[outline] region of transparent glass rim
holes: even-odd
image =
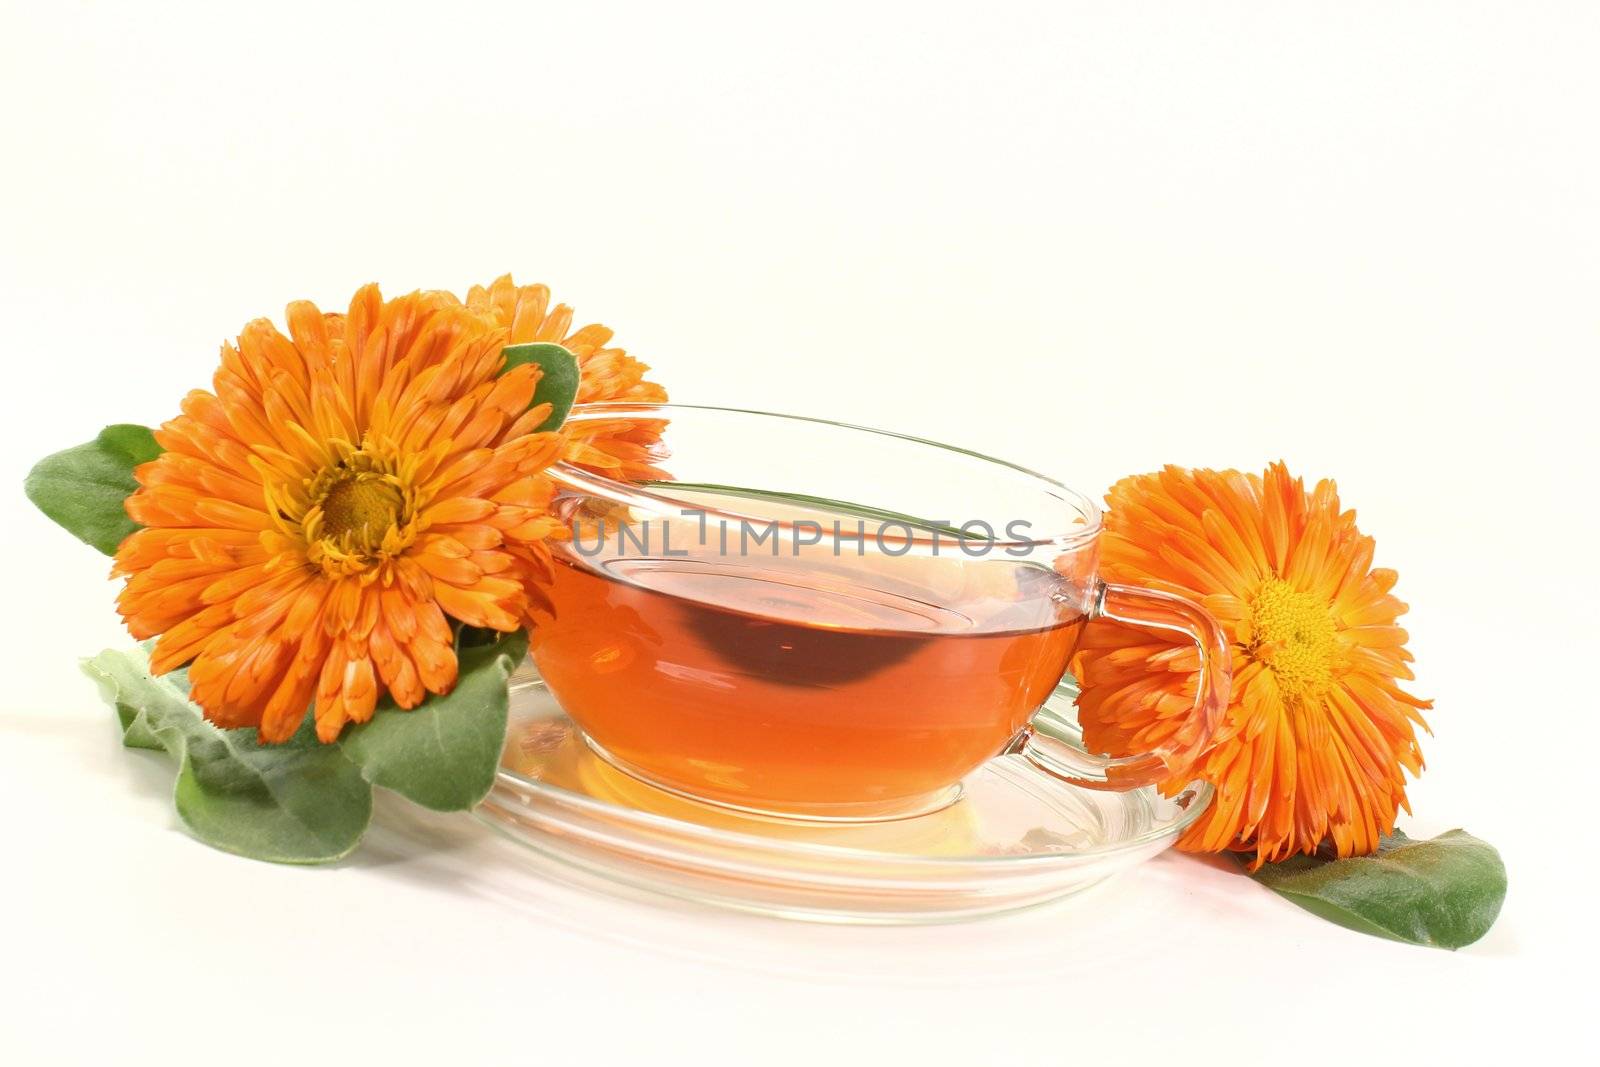
[[[990,464],[1034,481],[1043,494],[1059,499],[1078,512],[1083,522],[1049,536],[1029,539],[982,538],[986,544],[995,548],[1023,549],[1053,546],[1072,548],[1094,541],[1102,527],[1102,510],[1091,498],[1037,471],[975,451],[916,436],[834,420],[749,409],[703,405],[626,402],[605,402],[573,406],[563,426],[618,418],[671,420],[699,413],[748,416],[804,423],[901,441]],[[689,501],[662,490],[659,486],[644,487],[632,482],[613,479],[563,460],[549,467],[548,474],[563,485],[618,503],[651,511],[692,507],[695,512],[714,519],[758,522],[785,530],[794,525],[781,517],[713,508],[700,501]],[[933,543],[940,539],[913,536],[902,540],[912,544]]]

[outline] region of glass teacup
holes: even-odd
[[[1200,606],[1172,594],[1105,583],[1096,574],[1101,516],[1091,500],[1041,475],[988,457],[910,437],[803,417],[678,405],[605,404],[577,406],[567,424],[582,434],[619,438],[642,482],[608,478],[568,463],[554,467],[555,511],[567,524],[567,538],[555,542],[549,609],[534,628],[531,652],[548,687],[602,758],[647,783],[694,799],[765,815],[806,819],[872,820],[924,814],[954,800],[963,777],[1001,753],[1022,753],[1045,773],[1093,788],[1127,789],[1154,783],[1190,765],[1208,745],[1229,689],[1227,639]],[[1029,722],[1060,681],[1086,622],[1097,616],[1190,635],[1200,652],[1193,711],[1155,752],[1117,759],[1094,756],[1034,729]]]

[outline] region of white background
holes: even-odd
[[[1594,4],[1077,4],[614,6],[111,6],[6,2],[0,29],[0,407],[4,612],[0,787],[7,855],[0,881],[0,1055],[248,1061],[613,1062],[1245,1062],[1471,1062],[1591,1038],[1597,541],[1595,383],[1600,291],[1600,17]],[[1258,468],[1281,456],[1307,477],[1333,476],[1402,581],[1422,693],[1438,701],[1408,833],[1464,827],[1500,846],[1512,879],[1503,919],[1485,941],[1454,954],[1376,941],[1320,923],[1219,864],[1170,855],[1082,898],[1015,917],[953,927],[891,930],[810,927],[598,897],[522,873],[516,856],[463,818],[413,822],[393,803],[357,858],[328,869],[275,868],[208,851],[177,829],[160,760],[124,754],[75,658],[123,641],[101,559],[28,508],[19,487],[30,462],[116,421],[161,422],[210,374],[219,341],[297,297],[339,307],[357,286],[462,288],[506,270],[544,282],[655,368],[676,399],[820,414],[933,436],[1043,469],[1089,491],[1164,463]]]

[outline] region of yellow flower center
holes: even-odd
[[[366,448],[350,450],[340,462],[319,472],[306,486],[308,508],[299,518],[286,517],[300,526],[309,560],[331,578],[359,574],[374,578],[385,559],[397,556],[414,541],[417,502],[404,477],[381,451]]]
[[[346,475],[332,484],[322,502],[324,521],[324,535],[338,540],[352,534],[352,541],[374,545],[399,519],[404,503],[403,493],[394,481],[382,475],[363,473]]]
[[[1331,683],[1336,647],[1336,627],[1326,601],[1311,593],[1298,590],[1282,579],[1269,578],[1251,601],[1252,655],[1272,671],[1283,694],[1291,700],[1320,694]]]

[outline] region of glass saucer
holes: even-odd
[[[829,922],[904,923],[963,919],[1026,907],[1080,891],[1168,848],[1210,801],[1211,788],[1197,781],[1171,799],[1148,788],[1120,793],[1085,790],[1051,778],[1019,755],[998,756],[962,782],[959,800],[932,813],[886,823],[811,823],[746,815],[665,792],[628,775],[599,757],[541,682],[529,660],[512,678],[509,734],[496,785],[475,814],[495,828],[537,852],[586,874],[635,889],[775,916]],[[1042,731],[1079,745],[1073,686],[1062,685],[1034,720]]]

